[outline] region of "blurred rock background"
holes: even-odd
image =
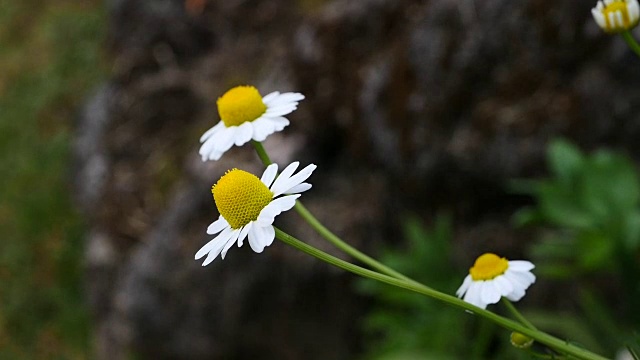
[[[461,279],[477,255],[490,250],[514,259],[526,256],[533,234],[510,225],[513,213],[533,200],[509,191],[510,179],[545,176],[545,151],[548,140],[563,135],[588,150],[606,146],[639,158],[638,60],[619,38],[607,36],[591,20],[589,2],[522,1],[302,0],[130,0],[45,2],[0,0],[0,65],[0,127],[3,182],[0,207],[3,241],[1,270],[0,354],[5,358],[192,359],[352,359],[366,353],[367,342],[360,326],[372,300],[354,289],[354,278],[276,242],[260,256],[245,248],[232,250],[227,258],[204,268],[192,256],[208,239],[205,228],[217,215],[209,189],[228,168],[236,167],[257,173],[263,170],[251,147],[233,148],[219,162],[200,162],[197,138],[218,120],[215,99],[237,84],[254,84],[264,94],[274,90],[302,92],[306,96],[285,132],[269,137],[264,146],[281,166],[294,160],[319,165],[303,201],[325,224],[355,246],[375,255],[381,246],[404,246],[402,227],[410,215],[429,227],[436,214],[447,212],[453,219],[451,266]],[[278,219],[278,225],[319,248],[340,255],[311,232],[292,211]],[[558,287],[536,285],[522,304],[558,305]]]

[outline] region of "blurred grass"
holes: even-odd
[[[73,207],[70,195],[70,152],[73,121],[86,93],[103,77],[104,65],[100,51],[105,24],[105,15],[101,1],[33,1],[0,0],[0,359],[82,359],[88,357],[90,343],[88,313],[83,302],[81,261],[83,224]]]

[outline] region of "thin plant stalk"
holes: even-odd
[[[638,44],[629,31],[624,31],[620,33],[623,38],[631,50],[635,52],[637,56],[639,56],[640,58],[640,44]]]
[[[513,304],[507,298],[503,297],[501,298],[502,302],[512,315],[520,322],[524,325],[533,330],[537,330],[537,328],[521,314]]]

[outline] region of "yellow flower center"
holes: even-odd
[[[260,94],[256,88],[252,86],[237,86],[228,91],[221,97],[217,101],[218,111],[221,119],[227,127],[234,126],[239,126],[245,122],[255,120],[263,114],[266,110],[266,106],[263,102]]]
[[[474,267],[470,268],[470,272],[472,279],[476,281],[481,280],[489,280],[494,278],[502,274],[507,270],[508,266],[508,260],[505,258],[501,258],[496,255],[492,253],[485,253],[475,260]]]
[[[222,176],[218,182],[212,187],[212,191],[215,203],[219,212],[230,225],[233,229],[237,229],[257,219],[262,209],[272,201],[272,193],[267,186],[262,183],[259,178],[248,172],[236,169],[232,169]]]
[[[606,30],[609,32],[615,32],[631,28],[636,25],[637,21],[633,23],[629,13],[627,3],[623,0],[613,1],[611,4],[605,6],[601,13],[604,15],[606,26]],[[617,12],[620,12],[622,19],[622,28],[620,28],[620,25],[617,21]]]

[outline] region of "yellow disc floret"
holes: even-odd
[[[218,111],[221,119],[227,127],[234,126],[238,126],[248,121],[252,121],[257,119],[266,111],[266,107],[258,90],[252,86],[237,86],[228,91],[221,97],[217,101]]]
[[[220,213],[233,229],[237,229],[257,219],[262,209],[269,204],[272,198],[272,194],[268,187],[262,183],[259,178],[248,172],[236,169],[232,169],[225,174],[212,188],[213,197],[218,210]]]
[[[490,280],[498,276],[503,274],[508,268],[509,264],[507,259],[498,257],[498,256],[492,253],[485,253],[476,259],[474,266],[470,269],[470,273],[473,280],[477,281],[482,280]]]

